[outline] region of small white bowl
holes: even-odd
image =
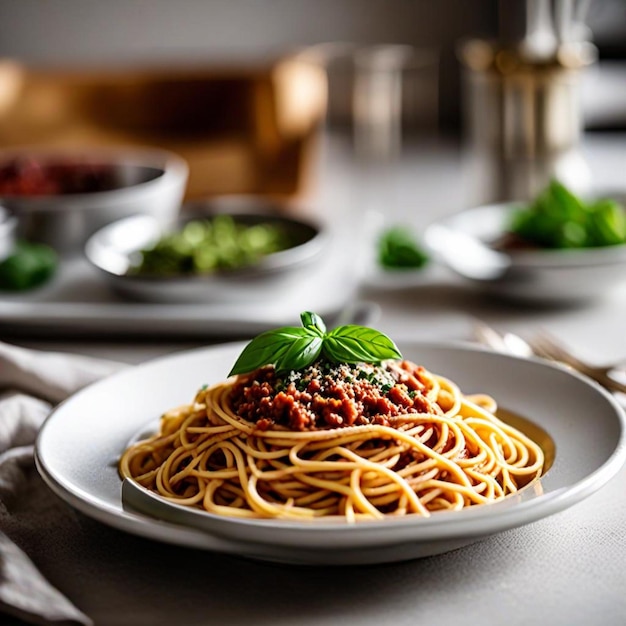
[[[255,212],[228,212],[235,220],[245,224],[272,223],[283,226],[294,234],[298,243],[290,248],[266,255],[253,265],[234,270],[218,270],[207,274],[177,275],[144,275],[131,273],[138,251],[154,244],[167,232],[180,227],[189,220],[204,217],[208,218],[220,212],[208,212],[210,204],[204,206],[203,214],[184,211],[175,225],[166,227],[152,216],[137,216],[120,220],[101,229],[89,239],[85,247],[85,255],[94,266],[103,272],[111,287],[123,295],[135,300],[164,303],[197,302],[245,302],[267,300],[306,280],[314,270],[314,265],[320,258],[329,238],[325,228],[311,221],[274,213],[267,210]]]
[[[137,214],[149,214],[164,224],[176,218],[181,204],[187,181],[188,167],[184,159],[170,152],[154,148],[87,148],[83,149],[51,148],[21,148],[0,151],[0,167],[6,166],[16,159],[28,159],[44,164],[58,163],[95,164],[110,167],[114,187],[107,190],[84,193],[66,193],[55,195],[25,195],[18,193],[0,195],[0,201],[18,220],[17,237],[50,245],[59,253],[69,255],[81,252],[88,237],[105,225],[121,218]]]
[[[521,206],[512,202],[468,209],[441,219],[431,224],[424,233],[424,240],[434,257],[458,274],[483,290],[497,296],[538,304],[572,304],[588,302],[607,295],[626,282],[626,245],[578,249],[501,251],[491,247],[506,231],[513,211]]]

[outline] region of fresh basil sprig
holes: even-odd
[[[394,342],[386,335],[374,329],[357,325],[343,325],[328,332],[321,316],[311,312],[302,312],[301,317],[302,327],[284,327],[264,332],[256,337],[245,347],[228,375],[247,373],[266,365],[273,365],[277,371],[286,371],[303,369],[321,357],[336,363],[378,363],[386,359],[397,359],[403,357]]]

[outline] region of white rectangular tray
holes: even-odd
[[[81,336],[109,336],[113,335],[186,337],[211,336],[243,336],[255,334],[281,325],[298,325],[300,312],[306,310],[314,311],[327,318],[331,325],[343,312],[352,316],[349,306],[355,302],[358,278],[347,255],[335,245],[306,282],[286,292],[268,292],[267,297],[260,301],[233,304],[220,302],[167,304],[130,302],[113,292],[100,273],[81,258],[64,261],[54,279],[46,286],[32,292],[0,295],[0,334],[6,338],[12,335]]]

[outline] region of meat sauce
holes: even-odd
[[[423,367],[408,361],[388,361],[380,365],[360,364],[333,364],[320,360],[306,369],[279,374],[269,365],[250,374],[239,377],[232,390],[230,398],[231,405],[236,414],[265,430],[276,424],[297,431],[329,429],[371,424],[389,425],[389,417],[410,413],[441,413],[441,408],[426,395],[432,384]]]
[[[115,181],[113,167],[106,164],[79,162],[60,159],[49,162],[41,162],[33,158],[21,157],[0,165],[0,195],[19,196],[32,196],[59,195],[96,192],[112,190],[118,186]]]

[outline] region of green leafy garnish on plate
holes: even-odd
[[[428,262],[429,258],[425,251],[421,248],[415,236],[408,229],[398,226],[394,226],[384,231],[380,236],[378,240],[378,262],[381,267],[385,269],[414,269],[421,268]]]
[[[35,288],[44,284],[52,277],[56,270],[58,261],[57,256],[53,249],[46,245],[42,244],[18,241],[12,251],[11,255],[0,262],[0,290],[9,291],[24,291]]]
[[[519,209],[513,214],[509,231],[529,244],[544,248],[552,248],[557,249],[599,247],[626,243],[626,210],[615,200],[603,199],[592,202],[586,202],[574,194],[558,181],[554,180],[529,206]]]
[[[313,312],[304,312],[300,314],[302,327],[284,327],[264,332],[252,340],[244,349],[228,375],[248,373],[266,365],[273,365],[278,372],[304,369],[320,357],[335,363],[379,363],[387,359],[398,359],[402,356],[395,344],[388,336],[374,329],[357,325],[344,325],[328,331],[321,317]]]

